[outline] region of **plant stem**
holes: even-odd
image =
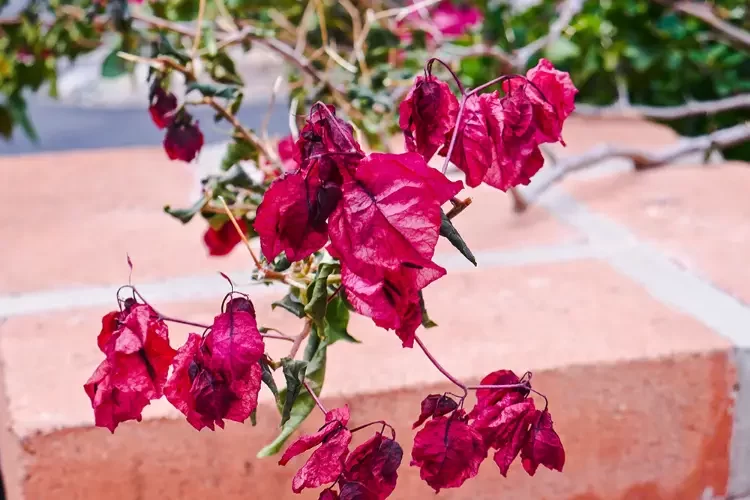
[[[384,420],[378,420],[380,421],[375,421],[350,429],[350,433],[354,433],[370,426],[379,424],[383,426],[384,428],[387,427],[391,430],[392,438],[394,441],[396,437],[396,432],[394,428]],[[382,430],[381,433],[382,435]]]
[[[303,385],[310,395],[319,409],[325,414],[329,413],[328,412],[327,410],[313,390],[309,385],[307,381],[303,381]]]
[[[312,324],[311,320],[308,318],[305,322],[302,332],[300,334],[293,338],[293,344],[291,348],[289,353],[289,357],[293,359],[296,355],[300,347],[303,340],[307,338],[311,332]]]
[[[447,63],[440,59],[434,57],[428,61],[426,66],[429,74],[431,74],[432,66],[433,62],[438,62],[448,70],[451,74],[458,87],[460,92],[462,96],[466,93],[461,81],[460,80],[457,75],[453,70]]]
[[[275,151],[269,149],[265,143],[254,133],[243,126],[233,114],[212,97],[205,97],[203,102],[209,105],[231,124],[240,135],[247,141],[257,147],[266,158],[273,162],[278,162],[279,158]],[[258,168],[262,169],[261,165],[258,165]]]
[[[181,319],[163,315],[163,314],[157,312],[160,319],[164,321],[192,326],[199,328],[206,329],[212,328],[210,327],[212,326],[204,324]]]
[[[451,139],[445,160],[442,169],[442,173],[445,174],[447,170],[457,138],[458,132],[461,124],[461,120],[468,95],[464,94],[463,93],[457,117],[456,122]]]
[[[464,394],[463,398],[467,395],[468,391],[467,386],[448,372],[437,360],[429,351],[419,337],[415,334],[414,339],[415,341],[435,367],[447,378],[454,384],[463,390]]]

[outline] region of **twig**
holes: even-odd
[[[422,350],[426,356],[435,367],[450,381],[464,391],[464,398],[468,392],[467,385],[462,382],[449,373],[437,360],[429,351],[419,337],[415,333],[414,339],[417,344]]]
[[[459,215],[463,211],[472,203],[472,198],[467,198],[463,200],[458,200],[456,197],[450,200],[454,207],[446,214],[447,219],[452,219]]]
[[[676,11],[690,15],[704,22],[712,27],[730,41],[746,50],[750,49],[750,32],[747,31],[723,20],[717,15],[714,8],[707,2],[678,1],[671,7]]]
[[[205,13],[206,5],[206,0],[199,0],[199,9],[197,18],[196,23],[196,27],[194,36],[191,54],[191,59],[195,59],[197,56],[200,44],[202,32],[202,25]]]
[[[698,115],[711,115],[730,110],[741,109],[750,109],[750,92],[713,101],[690,101],[683,105],[668,107],[633,105],[623,106],[616,104],[602,107],[585,104],[576,104],[575,114],[590,117],[604,118],[617,117],[641,117],[664,120],[673,120]]]
[[[676,145],[668,147],[656,152],[645,151],[634,148],[609,145],[601,145],[594,148],[582,155],[561,160],[553,167],[551,176],[533,187],[533,194],[526,197],[525,203],[533,201],[553,185],[572,172],[578,171],[609,158],[625,158],[634,161],[636,170],[642,170],[659,167],[669,163],[679,158],[692,153],[724,149],[750,140],[750,121],[719,130],[707,135],[684,139]]]
[[[310,395],[319,409],[325,414],[329,413],[317,395],[314,391],[310,386],[307,381],[303,381],[303,385]]]
[[[263,118],[261,125],[261,132],[262,138],[264,143],[268,144],[269,140],[268,133],[268,128],[273,111],[273,110],[280,87],[283,82],[283,78],[281,74],[275,79],[274,83],[266,112]]]
[[[412,5],[405,7],[398,7],[377,12],[374,16],[376,20],[394,17],[397,22],[402,20],[412,13],[440,2],[441,0],[422,0],[412,4]]]
[[[555,21],[551,23],[548,33],[518,50],[514,51],[514,65],[517,69],[525,67],[531,57],[539,51],[558,40],[564,31],[570,24],[574,16],[580,12],[583,6],[583,0],[567,0],[561,8],[559,16]]]
[[[274,162],[279,162],[279,158],[276,152],[272,149],[268,147],[266,142],[261,140],[254,132],[244,127],[234,115],[227,109],[223,106],[213,97],[205,97],[203,102],[209,105],[231,124],[237,132],[246,140],[257,147],[268,160]]]
[[[312,327],[312,321],[308,318],[305,322],[302,332],[294,338],[294,342],[290,350],[288,357],[294,359],[302,343],[309,335],[311,331]]]

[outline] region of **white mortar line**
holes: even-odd
[[[733,343],[735,347],[732,360],[737,370],[737,386],[733,394],[735,400],[729,458],[730,467],[726,498],[746,498],[750,493],[750,402],[750,307],[731,295],[714,286],[710,282],[682,269],[649,243],[642,242],[629,251],[612,253],[606,260],[616,269],[645,288],[653,297],[696,319]],[[626,228],[607,218],[588,209],[569,195],[556,188],[545,195],[539,202],[557,217],[587,235],[594,246],[606,243],[628,245],[638,239]]]
[[[628,250],[611,252],[606,258],[607,262],[618,270],[644,287],[653,297],[694,318],[742,348],[750,348],[750,308],[740,300],[687,270],[681,268],[651,244],[640,240],[625,227],[590,210],[570,196],[557,189],[549,191],[539,202],[561,220],[586,235],[594,247],[607,246]]]
[[[34,314],[114,304],[116,291],[119,285],[103,286],[75,287],[8,295],[0,295],[0,317]],[[527,247],[519,250],[474,252],[480,269],[531,264],[560,262],[590,258],[602,258],[618,250],[610,245],[597,247],[586,244],[564,244],[556,245]],[[207,299],[220,296],[227,291],[227,282],[217,274],[164,279],[157,282],[138,284],[138,289],[151,303],[162,303]],[[261,284],[246,285],[250,282],[250,273],[246,272],[239,273],[235,272],[230,274],[234,281],[245,286],[238,286],[238,290],[244,291],[253,296],[258,296],[273,293],[278,295],[286,289],[283,285],[265,286]],[[450,271],[460,271],[476,268],[455,250],[455,253],[443,253],[436,256],[435,261]]]

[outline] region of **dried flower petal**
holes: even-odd
[[[368,497],[377,500],[385,499],[394,491],[398,476],[397,471],[402,461],[403,451],[401,447],[395,440],[385,437],[380,433],[376,433],[372,438],[355,449],[348,457],[345,464],[344,475],[346,481],[358,483],[368,493]],[[342,486],[342,497],[345,491]]]
[[[541,411],[537,410],[532,419],[532,424],[528,438],[521,452],[522,463],[524,468],[529,475],[533,476],[540,464],[552,470],[562,471],[565,461],[565,452],[563,446],[559,437],[553,428],[553,423],[550,415],[548,411]]]
[[[423,77],[418,75],[413,86],[399,107],[399,125],[403,131],[408,151],[415,151],[422,155],[425,161],[429,161],[442,144],[446,133],[455,126],[459,103],[447,84],[433,76]]]
[[[411,428],[415,429],[420,426],[429,418],[439,417],[447,414],[457,409],[458,405],[453,399],[445,395],[433,394],[429,394],[421,403],[421,409],[419,417],[413,424]]]
[[[473,428],[466,424],[457,412],[448,417],[443,416],[430,420],[415,436],[411,465],[420,467],[420,477],[424,480],[437,492],[442,488],[453,488],[461,486],[466,480],[475,476],[478,472],[480,465],[487,455],[487,450],[479,433]]]
[[[230,380],[241,380],[249,370],[257,364],[264,354],[265,347],[254,316],[247,312],[228,309],[227,312],[217,315],[205,340],[205,346],[210,356],[209,367],[213,370],[225,373]]]
[[[148,109],[152,120],[159,129],[163,129],[169,126],[172,122],[174,118],[174,114],[178,104],[176,96],[170,92],[166,92],[162,87],[157,87],[154,91],[150,101],[150,105]]]

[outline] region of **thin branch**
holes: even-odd
[[[717,15],[713,6],[707,2],[677,1],[672,7],[675,11],[690,15],[704,22],[712,27],[730,41],[735,44],[746,50],[750,50],[750,32],[745,30],[725,21]]]
[[[329,413],[317,395],[314,391],[310,386],[307,381],[303,381],[303,385],[310,395],[319,409],[325,414]]]
[[[561,160],[551,169],[552,175],[533,187],[533,195],[526,197],[525,203],[535,200],[542,193],[569,174],[576,171],[581,170],[610,158],[625,158],[634,161],[636,170],[642,170],[659,167],[672,162],[679,158],[693,153],[724,149],[739,144],[750,141],[750,121],[719,130],[707,135],[683,139],[676,145],[668,147],[656,152],[651,152],[629,147],[614,146],[605,144],[595,147],[585,154]]]
[[[206,6],[206,0],[199,0],[199,9],[197,18],[196,25],[191,54],[191,59],[196,59],[200,45],[201,40],[203,19],[204,19]]]
[[[275,104],[278,92],[283,82],[283,78],[280,74],[275,80],[273,86],[267,109],[261,124],[261,135],[264,143],[269,144],[268,128]]]
[[[311,331],[312,327],[312,321],[308,318],[305,322],[302,332],[294,338],[294,342],[290,350],[288,357],[294,359],[302,343],[309,335]]]
[[[257,147],[266,158],[273,162],[279,162],[278,154],[272,149],[253,132],[242,125],[239,121],[227,108],[223,106],[213,97],[205,97],[203,102],[209,105],[233,126],[237,132],[246,140]]]
[[[712,115],[730,110],[741,109],[750,109],[750,93],[746,93],[713,101],[691,101],[683,105],[667,107],[632,105],[622,106],[618,104],[602,107],[585,104],[576,104],[575,114],[583,116],[602,118],[642,117],[652,119],[671,120],[700,115]]]
[[[547,34],[519,49],[514,52],[514,66],[518,68],[524,68],[531,57],[539,51],[550,45],[559,39],[563,32],[571,23],[573,17],[581,11],[583,6],[583,0],[567,0],[561,8],[559,16],[551,25]]]
[[[419,337],[415,333],[414,339],[417,344],[422,350],[426,356],[435,367],[450,381],[458,387],[462,389],[465,397],[468,391],[467,386],[448,372],[437,360],[430,352],[426,347]]]

